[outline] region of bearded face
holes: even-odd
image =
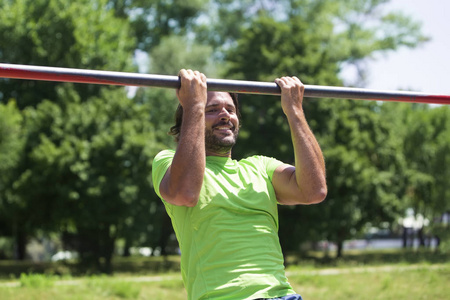
[[[208,98],[205,110],[205,140],[206,154],[209,155],[230,156],[232,148],[236,142],[239,130],[239,122],[235,106],[230,94],[221,92],[208,92]]]
[[[235,144],[239,133],[239,128],[235,126],[229,122],[223,121],[210,128],[205,129],[205,146],[207,151],[219,154],[225,154],[230,153],[232,148]]]

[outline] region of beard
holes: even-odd
[[[235,144],[238,136],[239,130],[237,127],[232,127],[232,135],[224,136],[218,136],[213,133],[213,129],[207,129],[205,132],[205,146],[207,151],[219,154],[226,154],[230,152],[232,148]]]

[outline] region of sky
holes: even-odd
[[[431,40],[419,47],[414,49],[403,48],[386,56],[382,56],[376,60],[369,63],[368,66],[369,75],[367,82],[366,88],[383,90],[410,90],[434,94],[450,95],[450,0],[391,0],[387,7],[399,10],[411,16],[416,20],[422,22],[422,30],[424,34],[431,38]]]

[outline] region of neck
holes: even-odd
[[[206,150],[206,156],[210,156],[225,157],[231,158],[231,150],[225,153],[219,153],[212,151],[210,151]]]

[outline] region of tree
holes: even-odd
[[[109,0],[108,5],[112,7],[117,17],[129,20],[133,29],[133,32],[138,42],[138,49],[145,52],[149,52],[153,47],[158,46],[162,39],[167,36],[176,35],[184,36],[191,31],[194,26],[199,14],[205,10],[208,1],[204,0],[185,1],[181,0],[166,1],[162,0],[148,0],[144,1],[140,0]]]
[[[0,104],[0,188],[3,192],[6,186],[5,182],[9,179],[8,173],[15,167],[20,159],[21,151],[23,146],[22,131],[22,117],[14,101],[11,101],[6,104]]]
[[[15,170],[22,156],[24,144],[22,122],[22,117],[14,101],[11,101],[6,104],[0,104],[0,236],[7,236],[12,237],[16,235],[19,229],[17,226],[11,226],[11,214],[17,203],[17,199],[12,193],[11,183],[17,174]],[[18,257],[23,257],[25,253],[20,251],[14,254]],[[17,250],[23,250],[22,247]]]
[[[79,0],[75,1],[55,0],[0,0],[0,20],[0,37],[2,41],[0,48],[0,61],[18,64],[41,65],[45,66],[122,71],[133,71],[132,55],[136,45],[136,41],[130,33],[130,27],[127,21],[114,17],[114,11],[107,9],[107,0]],[[4,102],[11,98],[15,98],[19,108],[37,105],[41,100],[64,101],[57,95],[57,87],[65,84],[11,79],[0,79],[0,101]],[[100,94],[101,86],[95,85],[78,84],[70,86],[84,99]]]
[[[148,110],[146,106],[138,106],[128,99],[122,89],[122,94],[118,91],[105,91],[101,97],[95,97],[82,103],[79,98],[75,98],[63,108],[52,102],[44,101],[34,109],[30,108],[25,111],[25,122],[27,130],[29,151],[22,172],[14,184],[17,193],[27,209],[21,216],[20,225],[23,229],[35,226],[49,231],[54,230],[62,231],[65,242],[79,252],[82,262],[88,266],[107,273],[111,272],[111,259],[117,238],[126,236],[132,227],[144,217],[151,219],[152,211],[152,187],[149,177],[151,173],[151,160],[155,154],[154,130],[148,118]]]
[[[357,86],[364,83],[364,62],[378,52],[393,51],[403,46],[413,47],[426,40],[417,24],[406,16],[383,11],[386,0],[292,0],[204,1],[78,0],[69,2],[61,0],[0,0],[0,36],[4,42],[0,47],[0,60],[15,63],[122,71],[135,70],[132,60],[135,49],[149,52],[151,73],[174,74],[181,68],[205,69],[208,76],[222,75],[239,79],[271,81],[282,75],[298,75],[306,84],[341,85],[340,70],[351,64],[358,70]],[[0,102],[4,103],[14,98],[24,117],[23,141],[16,144],[20,154],[3,182],[2,203],[11,203],[3,212],[20,231],[21,240],[37,229],[65,231],[66,242],[71,242],[85,261],[91,261],[105,271],[109,271],[114,240],[125,238],[128,245],[145,242],[156,246],[161,235],[160,204],[150,187],[148,180],[151,157],[157,150],[175,145],[165,133],[172,124],[172,114],[177,104],[173,91],[140,88],[131,102],[122,89],[90,85],[48,83],[2,79],[0,83]],[[435,198],[448,197],[447,190],[434,186],[429,165],[419,163],[416,169],[408,167],[402,149],[403,141],[414,142],[416,133],[401,132],[401,138],[387,126],[396,117],[383,115],[400,107],[353,101],[305,100],[305,109],[309,123],[319,140],[326,156],[330,193],[327,202],[315,207],[280,207],[281,240],[285,250],[296,250],[299,243],[306,240],[330,239],[342,246],[343,240],[352,236],[367,224],[393,220],[405,206],[404,195],[419,195],[419,191],[429,191]],[[271,97],[245,95],[242,102],[243,128],[234,154],[237,158],[258,152],[289,162],[293,161],[289,129],[278,102]],[[448,131],[436,128],[432,154],[444,162],[448,157]],[[433,126],[443,127],[445,118],[437,114]],[[442,167],[438,172],[446,179],[447,174]],[[418,153],[405,153],[409,159]],[[435,169],[440,163],[433,160]]]
[[[442,215],[450,210],[450,195],[446,180],[450,175],[448,166],[450,142],[449,135],[450,126],[449,117],[450,110],[446,106],[435,108],[431,108],[425,105],[416,105],[405,114],[403,116],[403,120],[408,129],[405,133],[404,137],[403,150],[408,161],[408,177],[406,193],[408,200],[408,207],[413,209],[416,215],[421,215],[433,222],[440,219]],[[420,246],[425,246],[424,228],[420,228],[418,234],[420,242]]]
[[[311,127],[322,146],[327,164],[329,195],[324,203],[315,207],[280,207],[280,237],[284,250],[296,250],[299,243],[306,240],[328,239],[338,243],[338,255],[342,255],[342,242],[357,233],[369,222],[375,224],[385,221],[392,221],[400,211],[402,200],[404,165],[398,143],[392,137],[388,126],[380,116],[378,104],[353,101],[305,100],[304,108]],[[400,15],[380,14],[379,9],[383,1],[343,1],[290,1],[283,18],[276,19],[264,11],[250,21],[251,25],[243,29],[235,47],[231,48],[226,57],[230,66],[228,75],[249,80],[271,80],[282,75],[296,75],[307,84],[340,85],[339,71],[344,64],[360,64],[376,52],[394,50],[401,46],[412,47],[426,40],[411,20]],[[282,115],[279,102],[247,96],[242,108],[243,126],[240,145],[235,152],[239,156],[251,154],[256,151],[279,158],[287,162],[293,162],[289,129]],[[283,226],[289,227],[289,232],[283,232]],[[382,32],[377,28],[391,28]],[[367,24],[378,24],[372,28]]]
[[[13,173],[9,172],[7,201],[10,205],[6,209],[8,230],[15,233],[20,259],[24,257],[26,240],[37,230],[71,232],[78,236],[85,235],[92,243],[76,246],[85,262],[92,258],[97,264],[102,256],[106,263],[100,267],[108,272],[113,239],[124,236],[145,217],[149,216],[153,196],[148,180],[149,164],[147,160],[154,153],[150,151],[156,144],[151,134],[146,131],[151,129],[147,106],[134,104],[126,97],[124,89],[92,85],[49,83],[2,79],[0,85],[2,103],[14,97],[25,118],[26,126],[23,130],[24,147]],[[133,71],[132,59],[137,42],[132,36],[128,20],[116,18],[106,1],[77,0],[69,2],[60,0],[16,1],[2,0],[0,34],[4,42],[0,47],[0,59],[7,62],[29,64],[122,71]],[[101,211],[121,209],[123,214],[128,214],[125,223],[123,215],[100,218]],[[119,202],[116,209],[97,199],[104,199],[112,193],[115,197],[115,203]],[[85,160],[93,159],[90,155],[96,156],[92,166]],[[134,118],[140,121],[140,125],[130,121]],[[83,204],[92,211],[88,212],[82,209]],[[110,171],[112,179],[105,179]],[[83,181],[89,175],[91,180],[87,182]],[[119,114],[120,108],[128,111]],[[109,124],[115,128],[105,128]],[[143,175],[136,179],[135,174]],[[147,172],[145,176],[138,172]]]

